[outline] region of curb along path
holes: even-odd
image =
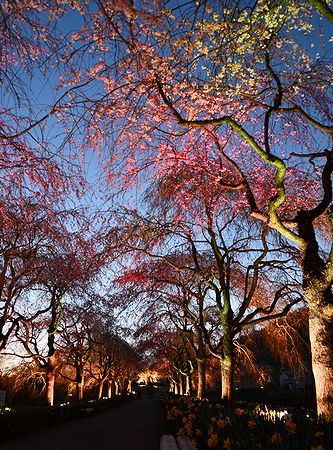
[[[161,437],[165,432],[165,424],[161,409],[159,398],[142,396],[142,398],[86,418],[77,419],[52,427],[41,429],[9,440],[0,444],[0,450],[159,450]]]

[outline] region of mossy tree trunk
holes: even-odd
[[[304,296],[308,304],[309,310],[309,331],[311,347],[312,361],[312,366],[315,383],[317,404],[317,414],[328,421],[333,422],[333,295],[332,290],[333,268],[333,251],[328,259],[325,262],[320,253],[312,222],[316,215],[308,211],[305,211],[298,214],[299,230],[299,235],[303,238],[306,244],[304,248],[302,262]]]
[[[221,398],[230,403],[233,399],[233,395],[234,373],[234,357],[233,340],[233,336],[226,333],[224,337],[223,353],[220,358],[221,368],[221,384],[222,382],[221,391]]]

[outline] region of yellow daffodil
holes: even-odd
[[[324,433],[322,431],[318,431],[315,433],[315,437],[319,438],[320,437],[324,436]]]
[[[236,415],[244,415],[246,411],[244,409],[240,408],[236,408],[235,411]]]
[[[252,429],[251,430],[255,428],[257,425],[258,424],[254,421],[253,420],[249,420],[248,423],[248,428]]]
[[[208,430],[208,435],[210,435],[214,434],[214,430],[212,426],[210,426]]]
[[[208,447],[212,447],[211,448],[216,446],[218,442],[218,435],[216,434],[212,434],[209,438],[207,442]]]
[[[271,443],[274,444],[279,444],[281,442],[282,438],[281,434],[277,432],[276,432],[272,435],[271,439]]]
[[[228,439],[224,440],[223,444],[223,448],[226,449],[231,449],[231,443],[230,438],[226,438]]]
[[[225,420],[224,420],[220,418],[219,418],[216,423],[218,427],[223,429],[225,426]]]
[[[184,427],[184,434],[187,436],[191,437],[192,435],[192,427],[190,423],[187,423]]]
[[[293,418],[288,418],[285,424],[285,426],[289,433],[296,433],[296,429],[297,425],[292,419]]]

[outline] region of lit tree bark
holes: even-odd
[[[55,374],[55,369],[54,365],[55,361],[55,356],[53,355],[52,357],[48,358],[48,363],[45,369],[46,379],[46,394],[47,402],[49,406],[53,406],[54,404],[54,396]]]
[[[178,381],[175,380],[173,383],[173,391],[175,395],[179,395],[179,385]]]
[[[224,337],[223,353],[220,358],[221,364],[221,384],[222,382],[221,391],[221,398],[229,402],[233,400],[234,370],[235,358],[233,346],[233,336],[227,333]]]
[[[53,406],[54,402],[55,369],[56,354],[55,345],[55,334],[57,330],[57,325],[59,321],[59,307],[63,292],[58,290],[55,288],[51,290],[51,320],[48,329],[48,356],[46,359],[45,369],[46,379],[46,391],[47,401],[49,406]]]
[[[300,211],[297,218],[299,235],[304,239],[304,247],[302,260],[303,282],[304,295],[309,307],[309,331],[311,347],[313,376],[315,380],[317,404],[317,413],[329,421],[333,421],[333,296],[332,292],[333,270],[333,250],[325,263],[319,253],[319,249],[313,225],[313,221],[317,216],[326,202],[332,201],[332,188],[329,174],[333,169],[333,151],[331,153],[323,173],[324,193],[323,203],[311,211]],[[332,210],[328,209],[329,219],[332,223]]]
[[[332,350],[333,334],[333,317],[323,318],[322,315],[310,307],[309,329],[312,354],[312,366],[316,387],[317,409],[318,415],[322,416],[330,421],[333,419],[333,401],[332,378],[333,356]]]
[[[119,388],[120,394],[125,394],[126,392],[126,381],[124,377],[123,376],[119,378]]]
[[[178,382],[179,386],[179,395],[183,396],[184,394],[183,377],[181,373],[178,373],[179,383]]]
[[[112,380],[108,380],[108,397],[109,399],[112,398],[113,388],[112,390],[113,386]]]
[[[76,386],[77,399],[80,400],[84,399],[83,398],[84,392],[84,381],[83,368],[82,366],[78,364],[75,368],[76,370],[76,376],[75,380]]]
[[[185,384],[186,382],[185,390],[185,394],[186,396],[190,396],[191,395],[192,387],[191,378],[191,374],[187,374],[185,377]]]
[[[132,390],[132,380],[130,379],[128,379],[127,389],[127,393],[131,394]]]
[[[223,357],[220,359],[221,365],[221,396],[222,400],[228,401],[232,401],[233,397],[233,381],[234,367],[234,363],[233,358],[227,357]]]
[[[197,362],[197,371],[198,379],[197,394],[197,398],[201,400],[202,399],[204,398],[206,390],[206,360],[204,359],[199,359],[198,357]]]
[[[104,379],[100,379],[99,382],[98,396],[98,400],[102,398],[103,392],[104,383]]]
[[[196,359],[197,363],[197,375],[198,379],[197,392],[197,398],[202,400],[205,396],[206,392],[206,351],[204,343],[204,338],[203,331],[200,326],[196,328],[196,333],[198,340],[198,355]],[[201,315],[201,310],[200,313]]]

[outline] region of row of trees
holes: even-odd
[[[332,67],[325,51],[329,43],[326,26],[332,22],[332,12],[325,2],[263,0],[242,2],[137,0],[131,2],[95,0],[88,2],[76,0],[69,5],[65,2],[3,2],[1,6],[1,30],[4,51],[0,69],[2,75],[1,168],[2,209],[6,209],[6,197],[16,189],[20,194],[29,192],[43,204],[61,202],[61,193],[75,190],[82,195],[83,181],[77,161],[85,166],[86,155],[97,154],[101,161],[108,194],[122,193],[129,204],[136,187],[143,188],[149,205],[126,210],[119,222],[109,221],[110,230],[105,233],[109,250],[118,246],[119,252],[132,251],[135,259],[125,276],[143,280],[153,305],[158,305],[167,290],[168,305],[177,298],[183,315],[221,362],[224,398],[231,398],[234,367],[235,337],[246,329],[286,313],[303,298],[309,309],[309,329],[318,413],[331,421],[333,417],[332,386],[333,351],[332,346],[333,318],[332,185],[331,176],[333,169],[331,91]],[[163,276],[158,274],[156,292],[152,287],[151,273],[162,270]],[[43,87],[35,88],[38,77],[48,80]]]
[[[133,217],[126,211],[127,225],[121,228],[129,233],[128,244],[138,255],[135,266],[124,272],[116,281],[120,291],[131,301],[145,305],[142,332],[151,324],[156,334],[156,340],[164,342],[165,337],[159,337],[158,329],[176,330],[187,344],[181,347],[191,354],[191,361],[183,371],[190,374],[195,364],[197,369],[198,383],[197,397],[205,397],[205,364],[208,354],[220,360],[222,398],[231,401],[233,396],[237,352],[241,347],[246,354],[246,346],[240,343],[248,333],[266,326],[272,321],[285,316],[296,304],[300,312],[304,303],[301,288],[298,261],[299,255],[297,251],[279,240],[276,235],[249,222],[245,224],[236,217],[230,217],[226,220],[212,212],[210,206],[206,205],[206,221],[195,222],[197,218],[189,213],[175,225],[172,219],[174,204],[171,191],[162,204],[159,216],[142,217],[137,214]],[[199,203],[202,195],[198,191],[191,196]],[[156,201],[153,210],[159,211]]]
[[[32,361],[40,376],[45,378],[47,404],[54,405],[54,385],[59,365],[62,366],[61,375],[76,383],[79,399],[83,397],[84,373],[89,364],[91,376],[95,376],[99,383],[99,395],[101,397],[104,383],[122,380],[131,373],[135,361],[133,348],[116,333],[119,325],[112,321],[112,306],[100,280],[109,257],[106,250],[101,251],[101,242],[89,230],[81,214],[79,221],[70,211],[60,212],[51,211],[31,198],[19,197],[15,199],[6,198],[0,213],[0,246],[1,252],[0,263],[0,306],[1,310],[0,325],[0,349],[3,354],[20,356],[27,361]],[[57,354],[61,355],[59,362]]]
[[[15,364],[8,364],[11,352],[7,352],[7,358],[3,362],[0,373],[0,379],[1,387],[7,391],[9,404],[18,404],[34,402],[45,403],[42,398],[46,398],[48,405],[53,406],[55,396],[57,403],[75,399],[82,400],[86,391],[94,390],[97,400],[106,396],[110,398],[114,396],[131,392],[132,381],[136,379],[142,365],[136,350],[116,333],[114,324],[107,323],[106,319],[91,308],[66,307],[54,344],[52,356],[43,338],[43,332],[48,319],[29,323],[17,335],[16,348],[14,354],[17,360]],[[24,359],[21,363],[17,357]]]
[[[295,400],[295,393],[301,393],[303,400],[308,401],[313,399],[313,380],[311,376],[311,358],[308,334],[308,330],[304,329],[304,318],[307,314],[307,310],[303,309],[271,322],[258,330],[249,331],[246,335],[239,336],[235,343],[234,388],[237,392],[238,397],[254,390],[266,393],[266,400],[269,401],[269,396],[275,392],[281,393],[284,389],[290,390],[291,401]],[[211,392],[221,391],[221,383],[219,365],[219,358],[214,357],[207,347],[199,354],[197,336],[186,321],[176,320],[173,316],[173,323],[168,322],[165,317],[158,326],[147,325],[142,328],[140,335],[143,347],[150,347],[151,355],[160,374],[170,382],[170,388],[175,394],[186,395],[194,395],[198,398],[204,398]]]
[[[180,395],[194,395],[198,398],[203,398],[211,391],[215,392],[221,388],[219,377],[219,358],[214,357],[205,345],[199,354],[197,336],[187,321],[175,314],[166,314],[161,311],[153,320],[145,314],[136,336],[139,343],[139,351],[129,344],[119,334],[115,334],[115,323],[110,324],[106,314],[101,315],[93,306],[79,307],[64,307],[64,317],[58,331],[53,358],[52,374],[46,369],[51,366],[41,338],[41,327],[37,330],[39,323],[32,324],[17,334],[17,342],[21,342],[22,348],[17,346],[14,355],[23,359],[22,364],[18,361],[13,366],[7,351],[7,360],[3,357],[0,369],[0,386],[7,391],[9,405],[45,401],[45,397],[50,405],[54,395],[58,403],[75,399],[82,400],[87,393],[90,398],[112,397],[113,395],[126,394],[132,392],[132,382],[142,380],[143,373],[154,374],[161,380],[169,380],[171,390]],[[259,330],[251,330],[237,338],[235,342],[235,388],[285,388],[279,377],[293,372],[293,376],[287,383],[295,383],[302,388],[308,388],[306,399],[312,394],[312,385],[308,330],[304,328],[304,320],[308,310],[302,309],[270,323]]]
[[[10,347],[16,346],[12,353],[33,360],[39,374],[44,374],[48,404],[53,405],[59,354],[63,363],[64,347],[69,353],[66,368],[60,374],[76,382],[79,399],[83,397],[84,373],[90,364],[89,378],[99,382],[99,395],[101,397],[104,383],[114,381],[114,331],[118,325],[109,319],[115,306],[130,307],[138,314],[140,304],[143,326],[137,334],[137,338],[145,334],[145,330],[155,326],[154,339],[150,339],[150,347],[166,347],[158,354],[164,360],[164,353],[170,350],[170,336],[163,332],[165,321],[168,330],[180,335],[180,340],[172,352],[178,360],[177,347],[189,357],[184,362],[184,354],[180,359],[182,366],[175,371],[187,375],[188,382],[193,371],[197,369],[198,387],[197,396],[202,399],[205,395],[206,363],[208,354],[215,356],[221,363],[222,397],[232,400],[234,371],[239,369],[237,361],[237,349],[242,348],[245,353],[250,353],[240,341],[248,332],[270,320],[285,316],[294,305],[302,302],[297,261],[298,253],[272,235],[250,223],[245,224],[235,216],[224,222],[206,205],[206,222],[195,223],[196,218],[188,212],[177,225],[172,221],[174,199],[170,191],[166,197],[156,188],[157,195],[149,194],[150,208],[156,212],[156,216],[144,217],[126,210],[117,214],[122,226],[112,228],[113,242],[122,242],[121,251],[113,249],[112,255],[135,254],[135,263],[115,279],[115,288],[108,300],[101,295],[100,279],[110,258],[109,232],[106,246],[101,244],[103,233],[84,239],[85,222],[75,222],[68,212],[48,217],[46,208],[31,200],[13,202],[2,222],[2,285],[1,296],[3,309],[1,343],[3,352],[10,353]],[[199,191],[192,195],[198,204],[203,200]],[[73,375],[65,375],[71,365],[75,370]],[[131,366],[126,377],[134,378]],[[170,366],[175,367],[174,358],[168,358]],[[70,224],[72,231],[65,227]]]

